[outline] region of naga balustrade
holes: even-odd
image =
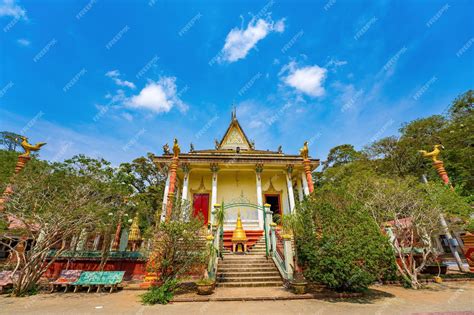
[[[286,280],[292,280],[293,278],[294,267],[293,256],[292,240],[291,235],[285,234],[282,235],[278,229],[277,231],[277,226],[274,222],[270,224],[271,230],[271,235],[272,257],[273,260],[282,277]]]

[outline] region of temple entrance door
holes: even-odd
[[[275,215],[281,216],[282,213],[281,210],[280,195],[278,194],[265,194],[265,203],[266,203],[271,205],[270,209],[273,213],[273,216],[275,222]]]
[[[196,217],[201,216],[204,220],[204,224],[208,225],[206,224],[208,223],[209,207],[209,194],[194,194],[193,197],[193,216]]]

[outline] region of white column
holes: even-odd
[[[291,175],[292,168],[289,167],[287,173],[286,171],[287,187],[288,195],[290,207],[290,213],[293,213],[295,207],[295,203],[293,187]]]
[[[256,168],[256,183],[257,203],[259,207],[258,212],[257,210],[258,219],[259,229],[263,229],[264,219],[263,201],[262,192],[261,178],[261,174],[263,170],[263,165],[257,165]]]
[[[305,173],[303,171],[301,174],[303,186],[304,195],[307,196],[310,194],[308,185]]]
[[[211,164],[212,178],[212,182],[211,201],[211,209],[213,208],[216,203],[217,205],[217,178],[218,168],[217,164]],[[211,216],[210,221],[213,225],[214,223],[214,216],[213,211],[211,211]]]
[[[302,185],[301,181],[302,180],[297,178],[297,187],[298,191],[299,201],[302,202],[304,198]]]
[[[187,200],[188,196],[189,174],[189,169],[187,168],[183,168],[184,172],[183,186],[182,189],[182,200]]]
[[[166,211],[168,195],[169,190],[170,178],[170,173],[168,172],[167,180],[166,181],[164,191],[163,201],[162,206],[162,210],[160,218],[160,222],[164,222],[166,215]]]

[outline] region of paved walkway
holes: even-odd
[[[103,293],[99,294],[92,293],[64,294],[59,293],[51,294],[42,294],[35,296],[23,298],[10,298],[0,295],[0,314],[134,314],[138,315],[145,314],[264,314],[392,314],[426,314],[438,312],[445,314],[474,314],[474,282],[455,282],[438,285],[434,284],[423,290],[413,290],[392,286],[373,287],[372,294],[365,298],[346,300],[314,300],[264,301],[250,301],[183,303],[175,303],[167,305],[144,306],[140,304],[139,297],[140,291],[127,290],[112,294]]]

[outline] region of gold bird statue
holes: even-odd
[[[428,152],[425,150],[419,150],[418,152],[422,153],[423,155],[423,157],[430,158],[431,158],[433,162],[439,162],[438,157],[441,152],[440,148],[441,149],[445,149],[443,148],[445,147],[440,144],[436,144],[438,145],[434,145],[434,150],[430,152]]]
[[[305,140],[303,148],[300,149],[300,154],[304,160],[308,159],[309,155],[308,142],[306,141]]]
[[[23,148],[25,152],[25,153],[20,155],[20,156],[25,157],[30,157],[31,150],[32,151],[39,151],[42,146],[46,144],[45,142],[41,142],[34,144],[36,145],[32,145],[28,142],[28,138],[23,136],[19,137],[22,139],[21,145]]]

